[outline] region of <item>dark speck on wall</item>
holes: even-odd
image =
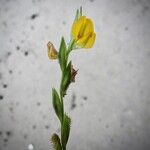
[[[7,56],[10,56],[11,54],[11,52],[7,52]]]
[[[0,131],[0,136],[2,136],[2,131]]]
[[[46,117],[46,115],[43,115],[43,119],[47,118]]]
[[[20,50],[20,47],[18,46],[16,46],[16,50]]]
[[[5,138],[4,141],[6,144],[8,141],[8,139]]]
[[[12,74],[14,72],[11,70],[9,70],[9,74]]]
[[[9,109],[12,114],[13,112],[13,107],[10,107]]]
[[[90,0],[90,2],[94,2],[94,0]]]
[[[124,124],[120,124],[120,128],[123,128],[124,126]]]
[[[12,39],[9,39],[9,42],[12,43]]]
[[[3,24],[6,28],[7,26],[7,22],[5,21],[3,21]]]
[[[24,139],[27,139],[28,135],[27,137],[27,134],[24,134],[23,138],[24,136]]]
[[[147,6],[143,6],[142,13],[143,14],[145,14],[149,9],[149,7]]]
[[[32,129],[36,129],[36,125],[31,126],[34,128]]]
[[[37,15],[39,14],[32,14],[30,18],[33,20],[34,19],[39,16]]]
[[[3,88],[7,88],[7,84],[3,84]]]
[[[49,27],[47,24],[45,27],[46,31]]]
[[[31,30],[34,30],[34,26],[31,26]]]
[[[108,124],[104,127],[109,128],[109,125]]]
[[[66,22],[64,21],[61,23],[64,25],[66,25]]]
[[[20,105],[19,104],[19,102],[16,102],[16,106]]]
[[[6,131],[6,135],[9,137],[12,136],[12,132],[10,131]]]
[[[37,102],[37,106],[40,106],[42,104],[39,102]]]
[[[75,104],[76,98],[76,97],[75,93],[72,94],[71,105],[71,110],[73,110],[76,106],[76,102]]]
[[[79,104],[83,107],[83,103]]]
[[[49,126],[47,125],[45,125],[45,129],[49,129]]]
[[[101,118],[98,119],[100,123],[102,120]]]
[[[0,72],[0,79],[2,79],[2,74]]]
[[[128,27],[125,27],[125,31],[128,31]]]
[[[83,100],[87,101],[85,100],[87,100],[87,96],[83,96]]]
[[[4,99],[3,98],[3,95],[0,95],[0,100]]]
[[[111,140],[112,144],[114,141],[114,139],[112,137]]]
[[[25,51],[24,54],[26,56],[28,56],[28,51]]]
[[[24,43],[24,40],[19,41],[22,43]]]

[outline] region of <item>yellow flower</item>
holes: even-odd
[[[79,19],[75,20],[74,24],[73,22],[72,31],[72,36],[75,41],[75,44],[81,47],[87,48],[91,48],[93,45],[95,41],[96,35],[94,32],[94,28],[93,23],[91,19],[84,17],[86,16],[83,16],[79,17]]]
[[[47,46],[48,54],[49,59],[57,59],[58,55],[58,53],[51,42],[48,42]]]

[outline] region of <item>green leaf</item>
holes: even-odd
[[[82,6],[80,6],[80,18],[82,15]]]
[[[66,44],[64,38],[65,37],[62,37],[60,46],[59,51],[58,57],[59,59],[60,66],[62,71],[65,69],[66,65]]]
[[[62,120],[63,114],[62,105],[61,101],[57,92],[53,87],[52,92],[53,106],[56,114],[60,120],[61,122]]]
[[[80,9],[77,9],[75,17],[74,22],[79,19],[80,16],[81,18],[82,14],[82,6],[80,6]]]
[[[74,21],[74,23],[77,19],[78,21],[79,15],[79,9],[77,9]]]
[[[54,133],[51,138],[51,141],[53,145],[54,150],[62,150],[62,149],[59,136],[55,133]]]
[[[63,95],[63,97],[66,93],[66,89],[67,90],[71,82],[71,60],[64,71],[64,74],[62,83]]]
[[[61,130],[62,134],[61,136],[62,140],[62,146],[63,148],[66,147],[67,142],[68,142],[70,131],[71,124],[71,120],[65,113],[62,126]]]

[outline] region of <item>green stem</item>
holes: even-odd
[[[62,115],[63,113],[61,124],[61,138],[62,150],[65,150],[64,147],[62,136],[62,129],[64,116],[64,106],[63,99],[63,95],[62,91],[63,93],[62,88],[63,74],[63,70],[62,73],[61,78],[60,91],[60,96],[62,109]]]
[[[62,112],[63,114],[61,124],[61,129],[62,129],[64,116],[64,108],[63,95],[64,93],[62,92],[64,92],[62,88],[62,84],[64,76],[64,70],[62,70],[61,77],[60,92],[61,105],[62,103],[61,107],[62,105]],[[66,64],[65,69],[68,63],[68,57],[70,53],[73,49],[74,43],[76,41],[72,40],[71,40],[68,47],[66,55]],[[64,145],[62,137],[63,132],[62,134],[62,130],[61,131],[61,138],[62,150],[66,150],[66,145]]]
[[[63,116],[61,124],[61,138],[62,150],[64,150],[67,148],[64,149],[64,145],[62,137],[63,132],[62,134],[62,130],[63,125],[64,113],[64,105],[62,96],[61,95],[61,100],[62,106]]]

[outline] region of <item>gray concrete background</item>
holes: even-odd
[[[85,1],[73,0],[0,0],[0,150],[27,150],[29,145],[32,144],[34,150],[44,150],[53,149],[49,141],[50,135],[55,132],[59,133],[59,128],[58,121],[51,106],[51,87],[55,86],[57,89],[59,85],[60,73],[57,61],[50,61],[47,56],[46,43],[51,40],[58,49],[61,36],[64,35],[66,40],[69,41],[70,30],[76,9],[82,5],[84,14],[93,19],[97,36],[96,42],[94,46],[91,50],[78,50],[73,52],[71,56],[75,67],[79,69],[75,84],[71,85],[65,100],[65,108],[72,119],[71,133],[68,145],[68,150],[150,150],[150,0],[89,0]]]

